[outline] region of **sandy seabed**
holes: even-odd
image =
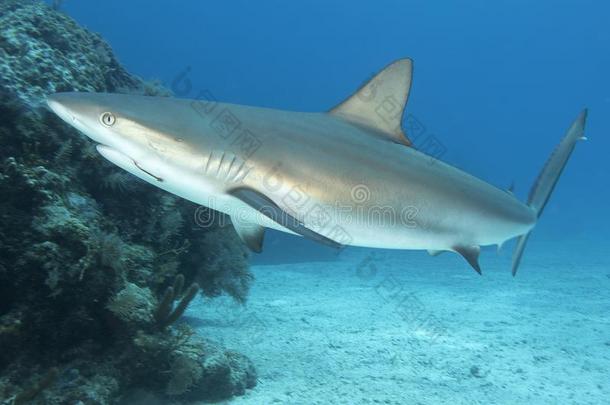
[[[258,386],[230,402],[236,404],[605,404],[610,402],[610,266],[603,245],[531,242],[517,278],[510,276],[510,249],[498,256],[492,250],[482,253],[483,278],[452,253],[430,258],[423,252],[374,251],[355,249],[342,252],[336,261],[260,266],[252,267],[256,278],[247,306],[243,307],[224,299],[195,302],[189,310],[187,320],[209,336],[249,356],[257,366],[259,377]]]

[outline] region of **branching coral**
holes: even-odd
[[[168,194],[160,196],[160,198],[151,209],[151,220],[145,230],[144,238],[149,241],[153,241],[161,246],[166,246],[173,242],[180,237],[185,223],[181,210],[178,207],[178,200],[173,196]]]
[[[191,265],[197,269],[195,279],[202,287],[206,295],[214,297],[226,293],[240,303],[245,303],[253,277],[252,273],[249,271],[248,258],[249,253],[239,239],[232,228],[218,228],[209,231],[204,237],[204,241],[200,250],[191,255]]]
[[[100,266],[110,268],[117,271],[121,271],[124,269],[125,251],[126,248],[124,243],[118,235],[111,233],[104,232],[99,230],[95,230],[90,237],[91,242],[96,248],[99,264]]]
[[[163,329],[174,323],[183,315],[191,301],[193,300],[199,291],[199,285],[196,283],[191,284],[182,296],[182,291],[183,289],[185,280],[183,275],[178,275],[175,279],[173,286],[167,287],[163,296],[155,313],[155,318],[160,328]],[[182,297],[177,304],[174,308],[174,301]]]
[[[125,193],[129,193],[134,191],[136,187],[135,186],[137,179],[132,175],[128,173],[116,171],[104,177],[101,184],[104,188],[113,192]]]

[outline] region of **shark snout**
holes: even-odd
[[[92,104],[88,97],[88,93],[82,93],[74,92],[72,93],[57,93],[47,96],[47,104],[52,111],[65,122],[89,136],[91,136],[87,130],[88,125],[87,124],[96,114],[97,106]]]
[[[57,93],[47,96],[47,105],[54,113],[64,121],[89,137],[99,143],[105,143],[99,127],[99,119],[102,106],[97,102],[95,93],[75,92],[69,92],[67,93]]]
[[[58,93],[47,96],[46,102],[50,109],[62,119],[67,122],[71,124],[75,117],[71,111],[70,105],[74,103],[73,97],[70,96],[71,93]]]

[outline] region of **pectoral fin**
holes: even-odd
[[[265,228],[257,224],[253,224],[239,219],[239,217],[232,217],[231,220],[237,233],[240,238],[246,245],[250,250],[256,253],[260,253],[262,252],[264,236],[265,232]]]
[[[342,245],[327,237],[315,232],[308,228],[299,220],[285,211],[265,195],[253,189],[243,187],[232,190],[228,194],[237,198],[251,207],[282,226],[302,236],[320,243],[333,247],[338,248],[342,247]]]

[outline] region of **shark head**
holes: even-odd
[[[60,118],[96,142],[98,151],[107,159],[128,171],[148,181],[163,181],[168,154],[174,154],[181,149],[182,139],[178,138],[179,128],[170,128],[162,122],[171,112],[164,109],[162,103],[153,102],[152,98],[100,93],[73,92],[53,94],[47,98],[47,104]]]
[[[242,181],[252,168],[243,159],[231,153],[224,144],[228,141],[211,130],[205,115],[191,105],[191,101],[165,97],[149,97],[137,95],[74,92],[70,93],[59,93],[48,96],[47,103],[51,110],[66,122],[97,143],[96,149],[106,159],[134,175],[160,188],[182,197],[201,204],[207,203],[215,194]]]
[[[47,97],[47,104],[59,117],[99,144],[122,153],[134,159],[138,159],[145,155],[149,155],[152,149],[158,151],[179,142],[179,139],[171,135],[171,131],[164,131],[162,125],[154,120],[167,114],[158,103],[146,103],[146,97],[140,97],[136,100],[132,97],[123,95],[96,93],[72,92],[74,93],[57,93]]]
[[[94,94],[73,92],[75,93],[57,93],[47,97],[47,103],[51,110],[55,113],[63,120],[97,142],[103,144],[107,143],[106,141],[112,138],[112,127],[115,123],[111,122],[113,113],[105,110],[108,103],[104,103],[104,97]],[[106,121],[103,125],[102,117],[105,112],[108,113],[104,116]]]

